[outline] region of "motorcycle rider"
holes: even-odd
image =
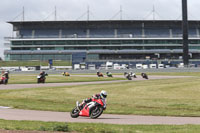
[[[1,83],[7,84],[8,83],[9,75],[8,71],[4,72],[2,72],[1,79]],[[5,79],[4,80],[6,81],[2,81],[3,76]]]
[[[148,79],[148,77],[146,73],[141,73],[142,78]]]
[[[97,71],[97,76],[99,77],[103,77],[103,74],[99,71]]]
[[[45,78],[46,74],[45,71],[41,71],[43,72],[39,72],[41,73],[39,75],[42,77],[40,78]]]
[[[82,110],[85,105],[86,104],[92,101],[92,98],[98,99],[101,99],[104,104],[103,109],[104,107],[104,111],[106,108],[106,104],[107,92],[104,90],[103,90],[99,93],[101,94],[96,94],[91,97],[91,98],[88,98],[84,100],[83,101],[80,105],[77,101],[77,103],[79,110]]]
[[[4,73],[5,79],[6,77],[5,81],[6,85],[8,83],[9,75],[8,71],[7,71]]]
[[[108,77],[112,77],[112,73],[107,71],[106,74]]]
[[[38,81],[36,82],[40,83],[44,83],[46,78],[45,76],[48,76],[47,72],[46,74],[45,71],[41,71],[43,72],[40,72],[39,76],[37,76]]]
[[[131,71],[129,74],[131,75],[129,76],[136,78],[136,74]]]

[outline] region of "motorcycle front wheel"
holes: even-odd
[[[70,114],[72,118],[77,118],[79,115],[79,111],[76,106],[71,112]]]
[[[40,83],[40,79],[38,77],[37,81],[38,85]]]
[[[95,119],[99,117],[103,112],[103,107],[99,106],[94,107],[91,111],[90,118]]]

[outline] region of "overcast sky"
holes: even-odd
[[[5,22],[10,21],[17,21],[22,20],[22,10],[24,5],[25,13],[25,21],[29,21],[42,20],[40,21],[49,20],[54,20],[54,16],[53,13],[56,6],[57,12],[57,20],[86,20],[88,16],[83,14],[87,11],[88,6],[90,10],[90,20],[107,20],[114,19],[112,20],[120,19],[120,15],[118,14],[120,10],[120,5],[122,8],[122,17],[125,21],[127,19],[129,20],[148,19],[153,19],[153,13],[152,15],[153,6],[155,9],[155,19],[168,20],[174,20],[181,19],[181,4],[182,0],[1,0],[0,7],[0,57],[3,57],[3,50],[5,49],[4,44],[4,37],[12,36],[12,25]],[[188,15],[190,20],[200,20],[200,0],[188,0]]]

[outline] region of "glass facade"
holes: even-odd
[[[126,20],[122,21],[61,21],[43,22],[39,21],[33,22],[10,22],[14,27],[16,33],[16,38],[11,39],[11,50],[4,53],[7,60],[47,60],[51,59],[56,60],[72,60],[72,54],[75,58],[80,52],[86,54],[84,61],[96,60],[94,61],[109,60],[131,60],[150,59],[154,60],[159,59],[182,59],[182,39],[181,21],[133,21]],[[191,59],[199,59],[200,49],[200,21],[190,21],[189,37],[189,48]]]
[[[181,49],[182,47],[182,40],[154,40],[150,39],[152,40],[79,40],[73,41],[75,40],[50,41],[14,41],[13,40],[11,49],[14,50],[37,50],[38,48],[41,50],[106,50],[104,49],[115,50],[134,49],[140,50],[143,49],[148,49],[146,50],[153,49]],[[189,48],[192,49],[200,49],[200,40],[189,40]],[[193,44],[192,46],[190,45]]]
[[[182,40],[180,39],[148,39],[130,39],[124,40],[126,39],[106,40],[80,40],[46,40],[18,41],[12,41],[12,45],[11,50],[15,51],[24,50],[36,51],[38,50],[53,51],[58,50],[56,51],[69,50],[123,50],[128,50],[132,49],[137,50],[178,50],[182,49]],[[29,55],[25,54],[12,54],[6,58],[10,58],[10,60],[47,60],[51,59],[56,60],[71,60],[71,54],[45,54],[37,55],[33,54]],[[145,55],[147,54],[128,54],[130,55],[124,54],[102,54],[98,53],[100,54],[88,54],[87,56],[87,60],[98,60],[115,59],[119,60],[124,59],[146,59],[146,57],[150,57],[151,59],[155,59],[158,57],[153,54]],[[193,40],[189,40],[189,49],[196,49],[196,50],[200,49],[200,40],[196,39],[191,39]],[[179,59],[181,55],[179,54],[161,54],[160,59],[166,59],[164,58],[175,59]],[[194,54],[196,55],[192,57],[198,58],[197,54]]]
[[[64,60],[71,61],[71,55],[56,55],[54,54],[50,55],[52,54],[42,55],[39,54],[35,55],[21,54],[11,54],[9,58],[11,59],[9,60],[43,60],[43,61],[51,59],[56,60]]]
[[[147,40],[137,39],[139,40],[132,40],[128,39],[130,40],[69,40],[55,41],[57,40],[51,41],[52,40],[46,41],[12,41],[12,46],[18,46],[22,45],[27,46],[31,46],[35,45],[38,46],[55,45],[73,45],[71,46],[78,45],[105,45],[103,44],[109,45],[113,45],[120,44],[118,45],[131,44],[164,44],[182,44],[182,40],[181,39],[171,40],[164,39],[162,40],[158,39],[154,40],[153,39]],[[189,40],[189,44],[200,44],[200,40],[196,40],[192,39],[194,40]]]

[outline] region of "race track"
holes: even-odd
[[[146,79],[141,78],[143,77],[137,76],[139,77],[132,79],[134,80],[122,80],[106,81],[102,81],[86,82],[81,82],[65,83],[53,83],[37,84],[38,83],[34,84],[14,84],[0,85],[0,90],[9,89],[17,89],[34,88],[49,87],[66,86],[80,85],[95,84],[101,84],[110,83],[127,82],[132,82],[140,80],[146,80]],[[149,78],[148,80],[159,79],[167,79],[178,78],[182,78],[191,77],[189,76],[148,76]],[[88,77],[96,77],[96,75],[74,75],[72,76]],[[121,75],[117,75],[114,77],[119,77],[123,78],[123,76]],[[48,83],[48,78],[47,81]]]
[[[103,114],[97,119],[91,119],[87,117],[85,117],[71,118],[70,113],[66,112],[60,112],[42,111],[26,110],[12,109],[8,109],[0,108],[0,119],[11,120],[23,120],[42,121],[47,121],[66,122],[75,122],[94,123],[98,123],[115,124],[119,124],[138,125],[150,125],[157,124],[162,125],[160,124],[169,125],[175,125],[194,124],[200,124],[200,117],[178,117],[158,116],[147,116],[127,115],[117,115],[107,114]]]

